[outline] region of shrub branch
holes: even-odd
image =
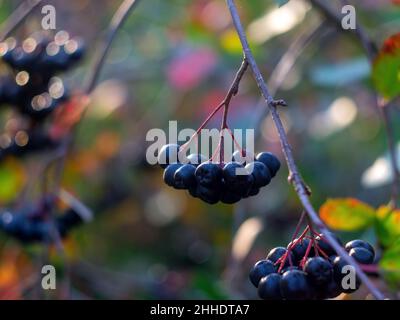
[[[5,40],[25,19],[43,0],[25,0],[18,6],[1,26],[0,38],[0,42]]]
[[[261,93],[270,110],[274,123],[278,132],[282,148],[289,170],[289,180],[293,186],[312,224],[320,230],[324,234],[326,239],[339,255],[348,263],[354,267],[357,274],[360,279],[366,286],[374,297],[380,300],[384,299],[383,295],[373,284],[354,259],[350,256],[330,233],[327,227],[321,220],[312,205],[309,199],[309,193],[305,184],[299,172],[293,156],[292,149],[276,107],[282,104],[282,100],[276,100],[272,97],[260,71],[249,46],[246,35],[241,22],[236,5],[234,0],[226,0],[232,19],[235,28],[240,40],[243,50],[244,55],[248,62]]]

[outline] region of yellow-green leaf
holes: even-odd
[[[382,206],[377,210],[376,215],[375,230],[380,244],[385,247],[389,247],[398,239],[400,239],[400,210],[394,210],[387,206]]]
[[[400,280],[400,239],[398,239],[391,247],[384,251],[381,259],[379,264],[383,272],[383,274],[387,281],[391,284],[399,284]]]
[[[6,203],[14,199],[18,194],[22,187],[24,183],[25,177],[25,173],[23,168],[21,164],[17,161],[13,159],[7,159],[0,165],[0,204]]]
[[[329,199],[320,207],[320,217],[330,228],[345,231],[353,231],[366,229],[371,226],[374,221],[375,211],[371,206],[356,199],[352,198],[339,198],[335,199]]]
[[[378,92],[387,99],[392,99],[400,94],[400,32],[388,38],[384,43],[384,44],[376,58],[373,64],[372,75],[372,79],[375,87]]]

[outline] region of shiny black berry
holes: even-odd
[[[258,287],[259,281],[260,283],[261,278],[265,277],[268,275],[277,271],[277,267],[274,264],[274,263],[268,260],[260,260],[254,265],[249,274],[249,276],[250,280],[255,287]]]
[[[242,198],[248,198],[254,187],[253,185],[254,183],[254,178],[250,175],[248,175],[247,178],[247,182],[242,188],[238,188],[234,189],[235,193],[237,193]],[[224,181],[224,185],[226,185],[225,183]]]
[[[286,254],[287,250],[286,248],[282,247],[277,247],[273,249],[272,249],[267,256],[267,259],[275,263],[276,262],[284,255]],[[286,266],[290,265],[289,258],[293,263],[295,260],[295,259],[292,252],[291,251],[289,255],[288,255],[285,263],[284,266]]]
[[[210,162],[204,162],[197,167],[195,174],[197,182],[201,185],[204,186],[210,187],[217,188],[221,185],[222,179],[222,168],[217,164]]]
[[[176,189],[187,189],[192,188],[196,186],[196,182],[195,173],[196,168],[194,165],[190,164],[185,164],[176,171],[174,175],[174,185]]]
[[[281,165],[280,162],[276,156],[269,152],[261,152],[263,153],[259,153],[256,157],[256,160],[261,162],[268,167],[269,170],[271,174],[271,177],[274,177],[280,168]]]
[[[259,283],[258,288],[258,294],[261,299],[268,300],[281,300],[282,296],[280,287],[281,281],[281,275],[276,273],[272,273],[267,276],[262,278]]]
[[[164,182],[169,186],[174,186],[174,175],[177,170],[181,167],[182,167],[182,164],[176,163],[168,165],[164,171],[163,178]]]
[[[257,161],[249,163],[245,166],[246,170],[253,176],[254,180],[254,186],[259,188],[265,186],[269,184],[271,180],[271,175],[269,169],[261,162]]]
[[[374,256],[375,254],[375,252],[373,247],[367,242],[363,240],[355,239],[357,240],[353,240],[347,243],[346,242],[345,248],[348,253],[351,249],[360,247],[369,250]]]
[[[304,266],[304,270],[307,274],[309,279],[312,284],[318,287],[328,284],[332,280],[333,274],[333,268],[331,264],[328,260],[324,259],[321,257],[315,257],[308,259]]]
[[[308,238],[304,238],[300,240],[296,238],[294,241],[289,243],[287,248],[288,248],[293,244],[291,243],[295,243],[295,245],[291,247],[291,252],[292,252],[294,256],[296,261],[299,262],[305,255],[308,247],[310,243],[310,241]],[[308,257],[310,257],[314,256],[314,249],[315,248],[311,247],[309,252]]]
[[[374,260],[374,255],[370,250],[360,247],[355,247],[357,248],[353,248],[349,251],[349,255],[353,258],[359,263],[364,264],[372,264]]]
[[[312,298],[312,289],[310,285],[305,272],[298,270],[289,270],[282,275],[282,278],[280,283],[280,287],[283,298],[290,300],[304,300]]]
[[[336,253],[336,252],[333,247],[329,244],[324,235],[325,234],[321,234],[315,238],[320,249],[328,256],[335,255]],[[336,239],[340,246],[342,244],[340,240],[335,234],[331,233],[329,234]]]
[[[223,171],[223,176],[226,186],[231,190],[239,192],[245,188],[249,188],[250,182],[249,174],[248,173],[244,166],[236,162],[229,162],[224,166]]]

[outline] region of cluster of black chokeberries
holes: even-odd
[[[28,123],[28,128],[21,129],[3,134],[0,142],[1,150],[1,156],[8,155],[20,155],[20,151],[36,151],[42,147],[52,147],[54,140],[52,142],[42,122],[50,116],[59,106],[69,98],[67,90],[62,80],[56,76],[59,72],[64,72],[81,60],[84,52],[84,46],[82,40],[75,38],[70,38],[66,31],[60,31],[53,38],[42,32],[34,34],[21,42],[13,38],[9,38],[0,44],[0,58],[10,69],[9,73],[0,77],[0,105],[9,105],[19,114],[24,123]]]
[[[24,243],[47,242],[51,242],[54,238],[54,231],[58,232],[61,237],[65,237],[72,228],[76,227],[84,222],[82,218],[74,209],[71,208],[66,210],[63,214],[59,216],[54,220],[49,218],[44,215],[39,215],[32,211],[26,212],[24,211],[16,213],[12,213],[9,211],[3,211],[0,215],[0,230]]]
[[[261,299],[268,300],[283,300],[327,299],[336,297],[342,293],[353,293],[360,287],[360,281],[352,267],[341,257],[337,255],[335,251],[321,234],[315,238],[314,244],[310,238],[297,239],[290,243],[287,248],[279,247],[272,249],[265,260],[258,261],[252,269],[249,276],[253,285],[258,288],[258,294]],[[361,240],[352,240],[345,245],[345,251],[360,264],[368,265],[373,263],[375,255],[374,249],[368,242]]]
[[[191,154],[188,156],[183,156],[180,152],[180,146],[175,144],[169,144],[162,147],[158,156],[158,161],[161,167],[165,169],[163,177],[164,181],[167,185],[177,189],[184,189],[189,191],[190,195],[200,199],[209,204],[215,204],[220,201],[227,204],[233,204],[244,198],[258,194],[260,189],[269,184],[271,180],[276,174],[280,167],[280,163],[276,156],[268,152],[259,153],[256,157],[251,157],[243,155],[244,151],[235,151],[232,156],[232,161],[227,163],[217,163],[207,160],[202,154]]]

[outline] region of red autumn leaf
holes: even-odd
[[[397,97],[400,93],[400,32],[388,38],[384,43],[373,64],[372,75],[372,80],[377,91],[384,97],[389,100]]]
[[[387,54],[396,54],[396,51],[400,49],[400,33],[398,33],[394,35],[385,40],[385,41],[382,47],[381,52]]]

